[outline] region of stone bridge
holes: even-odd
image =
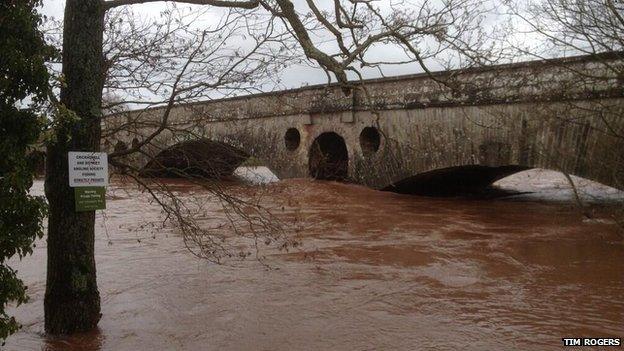
[[[622,54],[608,54],[599,56],[558,59],[368,80],[355,84],[346,91],[338,85],[317,86],[174,106],[167,117],[166,128],[146,145],[140,155],[127,156],[122,160],[145,176],[175,175],[179,171],[212,176],[221,176],[230,172],[250,156],[269,167],[279,178],[304,177],[353,181],[376,188],[387,188],[398,192],[426,194],[481,188],[501,178],[524,169],[536,167],[563,171],[622,189],[624,185],[624,93],[622,77],[613,76],[606,67],[622,67]],[[109,115],[103,119],[104,149],[109,152],[130,147],[142,141],[162,124],[167,108],[160,107]]]

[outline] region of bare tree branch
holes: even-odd
[[[209,5],[217,7],[226,7],[233,8],[252,9],[258,7],[259,3],[259,0],[241,1],[213,0],[175,0],[175,2],[192,4],[201,5]],[[121,6],[128,5],[148,3],[157,2],[170,1],[172,0],[113,0],[111,1],[103,1],[105,10]]]

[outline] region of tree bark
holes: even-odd
[[[100,299],[97,286],[94,253],[94,211],[75,212],[73,188],[69,188],[67,151],[98,151],[100,142],[100,112],[103,84],[103,59],[102,48],[104,8],[101,0],[67,0],[64,19],[63,62],[64,85],[61,90],[61,103],[79,118],[72,118],[70,113],[60,112],[57,117],[54,138],[48,143],[45,188],[49,204],[47,285],[44,304],[45,314],[45,331],[54,334],[66,334],[94,329],[100,318]]]

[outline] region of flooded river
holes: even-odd
[[[39,241],[34,254],[15,265],[29,288],[32,301],[11,311],[25,327],[7,341],[6,350],[418,350],[542,350],[561,349],[561,337],[624,337],[624,243],[609,210],[598,209],[591,220],[580,215],[575,205],[567,200],[570,192],[551,174],[521,173],[500,184],[523,191],[538,189],[537,194],[497,200],[439,199],[380,192],[355,185],[299,179],[278,181],[262,185],[254,184],[266,178],[255,176],[252,182],[230,182],[224,187],[237,194],[263,193],[262,201],[280,218],[290,224],[286,234],[296,236],[301,246],[288,251],[266,250],[262,263],[253,258],[233,264],[215,265],[189,254],[176,227],[160,225],[164,217],[158,206],[131,184],[114,183],[108,192],[107,210],[96,215],[96,256],[103,315],[97,331],[65,338],[47,338],[43,333],[43,297],[45,289],[45,241]],[[210,195],[191,183],[172,182],[181,197],[205,197],[214,216],[206,219],[206,226],[223,220],[224,212]],[[584,185],[593,202],[611,201],[622,197],[620,193]],[[37,182],[34,190],[41,192],[42,184]]]

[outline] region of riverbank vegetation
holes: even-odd
[[[8,303],[20,304],[28,301],[27,288],[17,276],[17,272],[7,264],[7,260],[16,254],[20,259],[31,254],[34,240],[43,236],[42,222],[47,208],[43,197],[29,195],[35,173],[34,160],[31,156],[43,130],[46,120],[35,110],[34,105],[46,99],[49,91],[47,69],[44,64],[53,54],[52,48],[46,45],[39,29],[43,18],[35,9],[41,2],[37,0],[21,1],[9,0],[0,4],[0,96],[0,305],[0,342],[19,329],[19,323],[5,312]]]

